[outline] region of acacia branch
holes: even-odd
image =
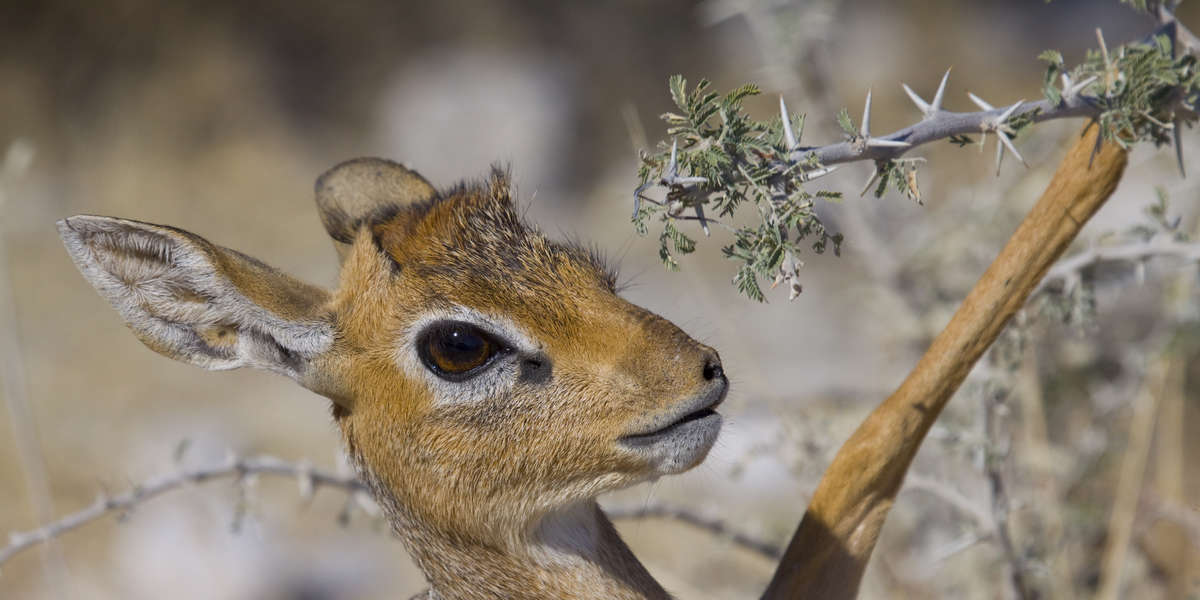
[[[1082,228],[1115,189],[1127,162],[1127,153],[1114,143],[1101,143],[1099,153],[1092,154],[1100,140],[1099,127],[1090,126],[1067,154],[1047,189],[948,324],[897,391],[874,410],[841,449],[826,472],[763,598],[812,598],[853,599],[884,522],[912,460],[930,427],[982,354],[987,350]]]
[[[1034,123],[1058,119],[1097,116],[1101,111],[1092,99],[1077,94],[1054,107],[1048,100],[1020,102],[1012,106],[972,112],[951,112],[938,109],[934,116],[886,135],[877,138],[849,140],[817,147],[799,148],[791,155],[792,160],[802,163],[815,157],[819,164],[826,166],[859,161],[881,161],[897,159],[917,146],[958,136],[975,135],[997,132],[1007,121],[1026,116]],[[903,146],[871,144],[871,141],[903,142]],[[1007,119],[998,119],[1007,114]]]
[[[822,166],[869,160],[878,162],[897,159],[914,148],[932,142],[963,136],[994,133],[998,136],[997,149],[998,162],[1006,148],[1020,161],[1020,155],[1007,139],[1013,132],[1006,124],[1024,119],[1033,124],[1067,118],[1087,117],[1098,118],[1104,111],[1100,97],[1084,93],[1095,81],[1095,77],[1075,83],[1064,75],[1060,98],[1057,103],[1046,99],[1030,102],[1020,101],[1010,106],[994,107],[973,94],[967,95],[984,110],[964,113],[946,111],[941,108],[949,71],[943,77],[933,100],[927,103],[906,85],[902,87],[925,117],[922,121],[886,135],[874,137],[869,132],[871,98],[868,92],[861,131],[851,140],[820,146],[796,148],[789,157],[794,163],[809,164],[815,159]],[[1177,52],[1196,55],[1200,50],[1200,40],[1177,19],[1166,6],[1158,6],[1155,16],[1161,25],[1144,41],[1148,43],[1159,35],[1167,35]],[[1185,105],[1180,98],[1173,98],[1171,108],[1181,118],[1195,118],[1195,108]],[[1178,120],[1173,134],[1179,144]]]
[[[840,192],[813,189],[807,184],[849,162],[870,161],[874,167],[862,190],[880,196],[891,188],[919,203],[918,165],[924,158],[904,156],[914,148],[942,139],[961,145],[995,138],[997,171],[1007,153],[1025,165],[1014,138],[1025,129],[1048,120],[1083,117],[1100,124],[1105,138],[1125,148],[1138,141],[1175,144],[1176,158],[1183,171],[1182,129],[1199,119],[1200,79],[1193,35],[1161,7],[1154,7],[1160,24],[1148,38],[1110,53],[1098,29],[1099,52],[1092,53],[1080,64],[1069,70],[1058,52],[1046,51],[1039,57],[1048,64],[1043,88],[1045,99],[997,107],[968,92],[980,111],[954,112],[943,109],[949,70],[929,102],[906,85],[902,86],[923,117],[918,122],[881,137],[871,133],[871,91],[857,126],[843,110],[837,118],[846,138],[833,144],[800,146],[804,117],[791,114],[781,97],[777,120],[752,119],[743,109],[743,99],[761,92],[750,83],[721,94],[711,91],[711,82],[702,80],[690,89],[682,75],[671,76],[668,85],[677,111],[662,114],[672,140],[652,154],[643,154],[639,174],[642,183],[634,191],[632,220],[637,231],[646,236],[651,221],[660,223],[659,256],[668,269],[678,269],[677,256],[693,253],[697,243],[675,223],[679,219],[697,220],[705,236],[710,235],[706,214],[733,215],[746,203],[753,204],[760,217],[756,224],[735,226],[731,242],[722,252],[738,264],[732,283],[752,300],[765,301],[764,282],[787,289],[792,300],[803,290],[799,278],[800,254],[840,250],[843,234],[831,231],[814,207],[819,200],[842,197]],[[657,202],[642,194],[652,187],[666,194]],[[1100,146],[1092,147],[1091,161]]]

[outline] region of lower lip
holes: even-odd
[[[691,424],[720,418],[718,413],[710,407],[690,414],[675,422],[661,429],[646,433],[626,436],[622,439],[629,441],[650,440],[663,437],[669,435],[686,427]]]

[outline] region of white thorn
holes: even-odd
[[[1012,143],[1008,136],[1001,132],[997,132],[997,136],[1001,144],[1011,152],[1017,160],[1019,160],[1022,164],[1028,168],[1028,164],[1023,158]]]
[[[991,105],[977,96],[970,92],[967,93],[970,99],[978,106],[982,109],[988,111],[995,110],[995,107]]]
[[[933,100],[931,103],[927,103],[908,86],[902,83],[903,88],[910,98],[917,106],[924,116],[925,121],[934,118],[941,109],[950,69],[947,69],[942,78]]]
[[[864,196],[868,190],[872,187],[879,175],[879,170],[877,166],[873,166],[872,173],[868,179],[865,185],[860,193],[860,197]]]
[[[863,138],[870,138],[870,117],[872,97],[871,89],[869,87],[866,99],[861,126],[860,133]]]
[[[996,176],[999,177],[1001,172],[1001,168],[1003,157],[1003,153],[1004,147],[999,140],[996,145]],[[997,134],[998,137],[1002,138],[1004,134],[998,133]]]
[[[1173,124],[1173,139],[1175,147],[1177,162],[1181,177],[1186,177],[1186,172],[1184,168],[1183,153],[1183,148],[1181,136],[1182,132],[1182,119],[1177,117]]]
[[[1073,97],[1077,95],[1089,85],[1098,79],[1098,76],[1094,75],[1064,90],[1064,96],[1069,97]]]
[[[948,67],[941,80],[939,86],[931,105],[932,112],[936,113],[936,112],[941,110],[944,94],[947,84],[949,75],[952,69]]]
[[[806,182],[830,174],[839,168],[838,164],[824,167],[802,172],[801,179]]]
[[[910,147],[912,143],[895,140],[890,140],[879,138],[869,138],[867,141],[867,147],[890,147],[903,148]]]
[[[695,204],[695,211],[697,218],[706,237],[710,237],[710,230],[701,204]]]
[[[672,145],[671,153],[669,163],[665,175],[667,179],[672,179],[677,169],[677,139],[674,139]]]
[[[789,151],[796,147],[798,143],[794,135],[789,114],[788,113],[783,96],[781,94],[779,100],[781,117],[785,139],[786,147]]]
[[[906,84],[902,83],[902,88],[924,116],[927,120],[932,115],[933,111],[931,105],[927,103]]]
[[[1072,81],[1067,71],[1060,74],[1062,89],[1065,95],[1067,91],[1072,87]]]
[[[997,124],[1000,125],[1007,121],[1010,116],[1019,108],[1024,104],[1024,98],[1012,105],[1003,112],[997,119]]]

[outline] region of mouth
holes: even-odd
[[[711,406],[686,414],[682,417],[660,428],[648,432],[631,434],[622,437],[621,439],[628,442],[632,442],[671,435],[672,432],[685,428],[691,423],[704,420],[713,417],[720,418],[720,415],[716,412],[715,407],[719,402]]]
[[[640,455],[654,466],[654,470],[661,474],[677,473],[689,469],[702,461],[714,443],[722,425],[722,416],[714,410],[723,402],[728,388],[727,382],[713,388],[646,422],[632,433],[620,437],[618,441],[621,446]]]

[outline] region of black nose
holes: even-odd
[[[714,356],[707,359],[703,369],[703,376],[706,381],[717,379],[724,377],[723,369],[719,359]]]

